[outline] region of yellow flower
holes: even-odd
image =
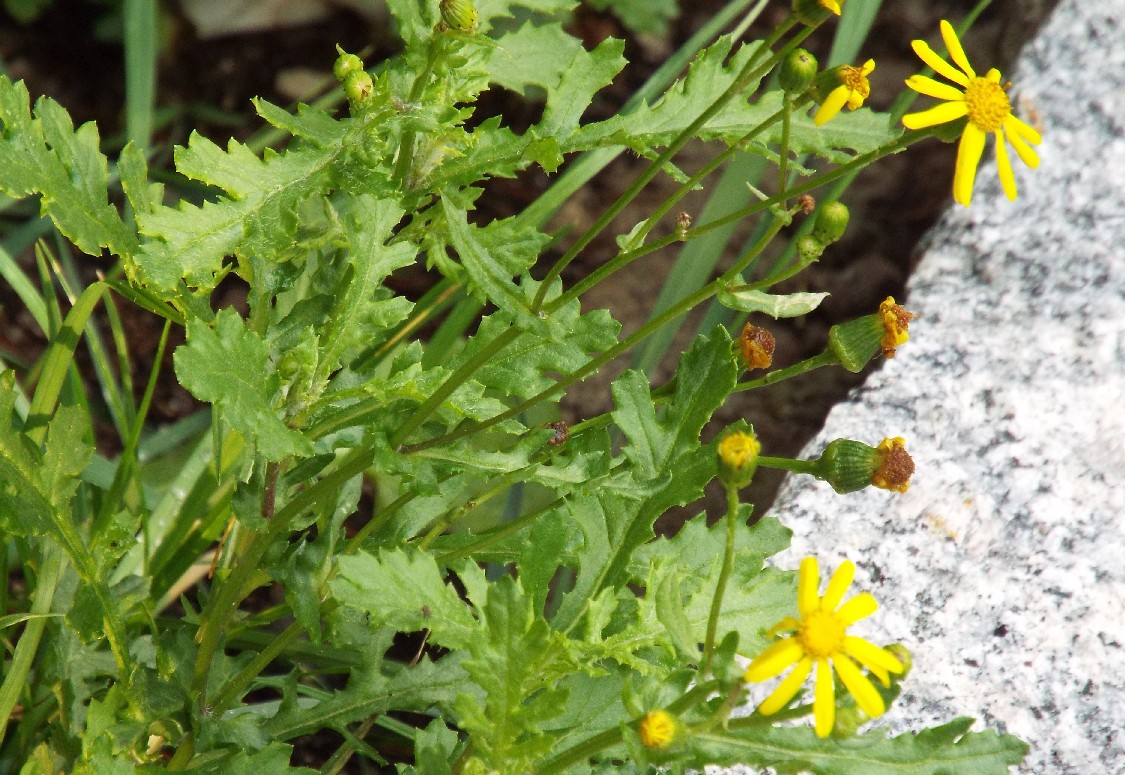
[[[903,674],[905,668],[901,661],[888,651],[860,638],[847,634],[847,627],[877,611],[877,603],[869,593],[862,593],[839,605],[854,576],[855,564],[846,560],[832,575],[824,596],[819,598],[819,567],[815,557],[807,557],[801,562],[798,584],[798,618],[786,617],[771,630],[771,634],[790,630],[794,634],[770,646],[752,661],[744,675],[746,682],[759,682],[773,678],[792,665],[796,666],[757,709],[763,715],[771,715],[786,706],[799,690],[815,665],[817,669],[815,681],[814,704],[815,731],[818,737],[826,737],[833,729],[836,708],[833,668],[860,708],[872,718],[885,713],[885,703],[869,678],[860,671],[856,661],[865,667],[886,686],[890,685],[889,673]]]
[[[750,483],[757,467],[761,446],[751,429],[750,433],[739,430],[730,431],[720,440],[717,446],[720,479],[726,484],[739,488],[745,487]]]
[[[814,125],[821,126],[836,115],[845,104],[851,111],[859,108],[870,93],[870,85],[867,77],[875,68],[874,59],[868,59],[862,67],[840,66],[836,71],[840,84],[829,93],[814,116]]]
[[[843,0],[818,0],[819,4],[826,9],[838,16],[841,14],[841,7]]]
[[[953,194],[956,201],[966,206],[970,204],[975,176],[988,133],[994,134],[996,142],[996,159],[1001,183],[1008,200],[1016,199],[1017,189],[1005,142],[1009,142],[1026,165],[1034,169],[1039,165],[1039,157],[1029,144],[1039,145],[1042,137],[1035,129],[1012,115],[1010,102],[1005,90],[1000,84],[1001,73],[993,67],[984,77],[978,77],[969,63],[955,32],[949,22],[941,20],[941,33],[952,60],[961,70],[956,69],[936,54],[923,40],[912,41],[913,49],[920,58],[937,73],[958,85],[960,89],[921,75],[908,78],[905,85],[918,92],[947,102],[924,111],[905,115],[902,122],[908,129],[920,129],[968,117],[958,148],[953,187]]]
[[[638,734],[644,747],[654,749],[662,749],[668,747],[675,739],[678,729],[676,718],[662,709],[648,711],[638,724]]]

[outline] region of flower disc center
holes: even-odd
[[[846,634],[846,625],[832,612],[819,610],[811,613],[804,618],[797,634],[797,638],[807,654],[814,658],[826,658],[842,650]]]
[[[852,66],[843,66],[840,73],[840,79],[845,86],[850,90],[858,93],[861,98],[860,103],[868,97],[870,93],[870,85],[863,68]]]
[[[1004,120],[1011,112],[1009,99],[1003,88],[996,82],[979,77],[971,80],[965,91],[969,121],[983,131],[991,133],[1000,130]]]

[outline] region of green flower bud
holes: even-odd
[[[821,240],[810,234],[797,238],[796,247],[800,262],[804,265],[809,264],[819,259],[823,252],[825,245]]]
[[[478,14],[471,0],[441,0],[439,4],[440,11],[443,22],[451,29],[463,32],[474,32],[478,22]]]
[[[361,69],[349,73],[344,80],[344,92],[354,113],[364,107],[372,97],[374,85],[371,76]]]
[[[849,208],[839,201],[822,204],[817,215],[815,226],[812,232],[812,236],[829,245],[839,240],[845,232],[849,221]]]
[[[818,69],[818,63],[815,57],[805,49],[798,48],[791,52],[783,62],[779,72],[779,82],[782,88],[792,94],[801,94],[806,90],[816,76]]]
[[[349,74],[356,71],[363,70],[363,62],[359,57],[353,54],[347,53],[337,44],[336,48],[339,54],[333,68],[333,73],[337,80],[343,82]]]
[[[858,705],[849,704],[837,708],[832,734],[836,739],[844,739],[854,737],[862,725],[871,719]]]
[[[294,352],[284,354],[278,363],[277,370],[278,374],[284,379],[292,378],[299,370],[301,365],[300,359]]]
[[[904,667],[903,672],[895,676],[892,680],[901,681],[905,679],[909,673],[912,667],[912,654],[902,643],[895,643],[885,647],[887,651],[899,659]]]
[[[831,353],[842,367],[853,373],[860,372],[881,349],[881,342],[885,332],[881,314],[873,314],[832,326],[829,331],[827,351]]]
[[[719,478],[726,485],[737,488],[745,487],[751,482],[757,467],[761,446],[753,432],[753,428],[740,422],[741,427],[733,427],[727,430],[719,441],[717,447],[719,462]]]
[[[815,463],[814,477],[829,483],[835,491],[842,494],[859,491],[871,485],[904,493],[909,486],[909,480],[914,470],[914,463],[906,451],[902,438],[883,439],[878,447],[872,447],[860,441],[849,439],[838,439],[831,442]]]

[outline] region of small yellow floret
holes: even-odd
[[[867,77],[875,68],[874,59],[868,59],[862,67],[842,66],[837,69],[840,84],[828,94],[814,116],[814,124],[820,126],[830,120],[846,105],[851,110],[859,109],[870,93],[870,85]]]
[[[755,463],[762,447],[755,437],[749,434],[740,431],[729,434],[720,441],[718,451],[721,462],[728,467],[735,470],[743,470],[749,465]]]
[[[821,6],[838,16],[841,14],[842,9],[841,7],[843,0],[818,0]]]
[[[893,297],[889,296],[880,304],[879,311],[882,316],[884,331],[880,344],[883,354],[888,358],[895,358],[896,348],[909,341],[909,322],[914,318],[914,314],[909,312],[895,302]]]
[[[677,723],[675,718],[666,711],[658,709],[647,712],[638,725],[638,734],[644,747],[654,749],[662,749],[668,747],[675,738],[677,730]]]

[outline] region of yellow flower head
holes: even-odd
[[[882,320],[884,332],[880,342],[880,347],[886,358],[895,358],[896,348],[909,340],[909,335],[908,331],[909,323],[915,316],[896,303],[894,297],[888,296],[880,305],[879,310]]]
[[[841,7],[843,0],[818,0],[819,4],[824,8],[830,11],[834,14],[838,16],[841,14]]]
[[[662,709],[648,711],[638,724],[638,734],[644,746],[651,749],[662,749],[668,747],[675,739],[678,729],[676,718]]]
[[[740,430],[729,431],[719,441],[717,447],[720,479],[726,484],[739,488],[747,486],[752,479],[757,467],[761,446],[751,429],[750,433]]]
[[[913,460],[906,450],[904,438],[899,437],[883,439],[876,449],[876,456],[879,461],[879,466],[872,476],[872,484],[879,488],[904,493],[908,490],[911,477],[915,470],[915,465]]]
[[[912,41],[914,52],[937,73],[958,85],[960,89],[921,75],[911,76],[906,82],[907,86],[919,93],[947,101],[925,111],[904,115],[903,124],[910,129],[919,129],[968,118],[959,143],[953,185],[953,194],[956,201],[966,206],[970,204],[975,176],[988,133],[994,134],[996,142],[996,159],[1001,183],[1008,200],[1016,199],[1017,189],[1005,142],[1009,142],[1026,165],[1034,169],[1040,164],[1037,154],[1029,145],[1041,143],[1041,136],[1035,129],[1012,115],[1010,102],[1004,87],[1000,86],[1001,74],[996,68],[990,69],[984,77],[979,77],[969,63],[955,32],[949,22],[941,20],[941,33],[951,58],[959,70],[937,55],[923,40]]]
[[[821,126],[837,114],[845,104],[851,111],[859,108],[870,93],[870,85],[867,77],[875,68],[874,59],[869,59],[860,67],[844,65],[835,70],[840,83],[826,97],[814,116],[814,125]]]
[[[786,706],[802,686],[815,665],[814,719],[817,737],[826,737],[833,729],[836,709],[833,668],[860,708],[872,718],[885,713],[885,703],[868,677],[862,673],[856,662],[865,667],[885,686],[890,685],[889,673],[901,674],[906,670],[901,661],[887,650],[847,633],[849,626],[877,611],[877,602],[869,593],[861,593],[840,604],[854,576],[855,566],[850,560],[842,563],[833,574],[823,597],[819,597],[819,567],[815,557],[807,557],[801,563],[798,582],[798,618],[786,617],[771,630],[771,634],[788,631],[794,634],[770,646],[752,661],[744,675],[746,682],[760,682],[773,678],[792,665],[796,666],[757,709],[763,715],[771,715]]]

